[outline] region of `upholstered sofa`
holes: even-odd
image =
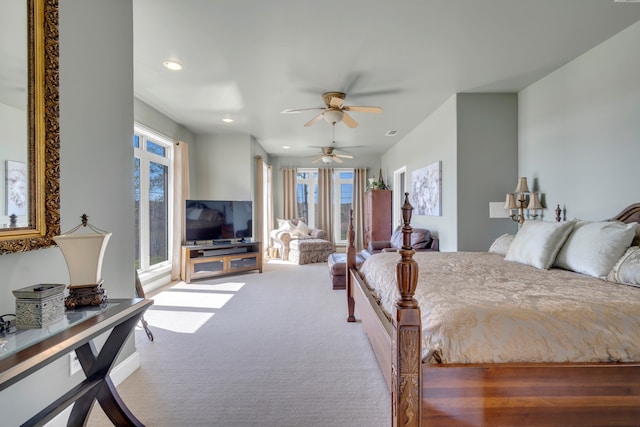
[[[314,239],[327,240],[328,235],[325,230],[309,228],[302,218],[294,219],[278,219],[278,228],[270,231],[270,246],[277,249],[282,260],[289,260],[290,244],[291,240]]]
[[[414,250],[419,251],[439,251],[439,239],[433,238],[429,230],[421,228],[414,228],[411,237],[411,245]],[[390,240],[386,241],[370,241],[366,250],[371,254],[382,252],[396,251],[402,247],[402,230],[399,226],[392,234]]]

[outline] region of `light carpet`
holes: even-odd
[[[155,302],[145,315],[156,340],[149,342],[142,328],[136,328],[136,343],[143,365],[118,387],[121,396],[135,415],[148,426],[334,426],[367,427],[390,425],[390,395],[372,350],[360,323],[347,323],[345,290],[332,290],[326,263],[299,266],[284,262],[272,261],[265,264],[264,271],[188,283],[180,282],[151,296]],[[88,427],[111,426],[100,406],[95,404]]]

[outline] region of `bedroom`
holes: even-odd
[[[566,205],[567,216],[595,219],[612,216],[621,208],[638,199],[636,164],[640,154],[640,123],[634,118],[639,116],[640,87],[634,76],[640,72],[640,64],[635,43],[640,37],[640,27],[635,24],[614,38],[523,91],[518,98],[518,154],[509,165],[512,170],[474,204],[467,191],[475,194],[476,189],[468,186],[480,172],[472,169],[472,176],[463,175],[459,170],[445,169],[443,184],[451,187],[443,201],[443,217],[417,218],[415,224],[437,229],[442,238],[453,239],[448,248],[459,246],[476,230],[495,225],[488,218],[488,202],[502,200],[506,192],[513,191],[518,174],[539,180],[541,190],[548,195],[547,203]],[[81,213],[87,211],[101,227],[115,232],[105,264],[106,280],[113,284],[109,290],[115,295],[130,295],[134,272],[119,267],[129,265],[133,255],[132,225],[122,219],[131,217],[130,194],[122,194],[121,189],[130,186],[131,149],[129,145],[115,141],[129,141],[134,113],[132,65],[131,5],[126,2],[96,2],[66,1],[61,4],[61,124],[62,128],[61,167],[62,230],[73,227]],[[454,108],[456,100],[452,99],[430,116],[413,132],[407,135],[400,146],[382,156],[381,165],[388,173],[404,165],[400,158],[407,150],[422,156],[409,169],[418,168],[436,160],[456,162],[457,153],[451,148],[440,146],[456,132]],[[2,255],[0,264],[4,277],[0,298],[5,308],[11,308],[11,290],[33,282],[65,282],[67,274],[62,257],[56,250],[48,249],[21,254]],[[49,384],[63,384],[69,381],[60,368],[36,379]],[[186,130],[174,124],[175,136],[189,138]],[[2,403],[10,407],[16,402],[8,397]],[[433,138],[429,148],[423,148],[424,140]],[[101,16],[97,22],[85,17]]]

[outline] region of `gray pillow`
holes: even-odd
[[[640,287],[640,246],[633,246],[628,248],[624,255],[620,258],[611,271],[608,276],[608,280],[630,285]]]

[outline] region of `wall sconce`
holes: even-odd
[[[534,212],[528,212],[528,217],[534,219],[538,217],[538,211],[544,208],[539,199],[539,194],[536,192],[530,192],[527,183],[527,177],[520,177],[514,194],[507,194],[504,206],[504,209],[509,211],[510,217],[521,225],[525,222],[525,210]]]

